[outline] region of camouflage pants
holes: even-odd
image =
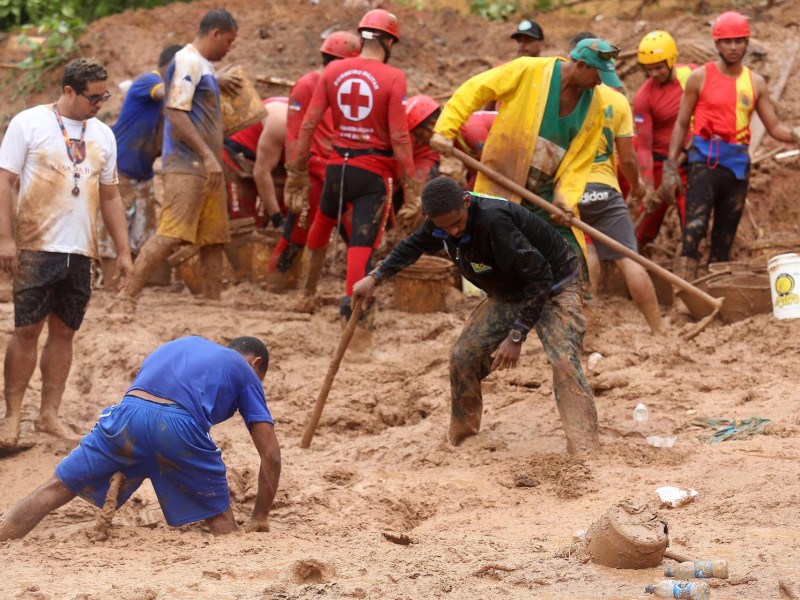
[[[134,180],[120,175],[118,187],[126,213],[131,251],[134,256],[138,254],[145,242],[154,234],[156,225],[156,199],[153,179],[147,180]],[[102,258],[117,259],[117,253],[109,234],[102,220],[98,218],[98,243],[99,253]]]
[[[553,387],[556,402],[567,439],[567,448],[570,452],[598,445],[597,415],[592,392],[582,369],[580,357],[585,330],[580,283],[574,282],[559,294],[549,299],[535,328],[553,370]],[[457,445],[465,438],[478,433],[482,416],[482,403],[481,381],[491,373],[492,355],[513,326],[522,306],[522,301],[509,301],[487,298],[474,311],[451,350],[450,361],[451,402],[450,442]]]

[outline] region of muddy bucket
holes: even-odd
[[[757,314],[768,314],[772,308],[769,279],[766,274],[750,273],[725,273],[725,275],[708,283],[708,293],[716,298],[724,297],[724,301],[720,310],[720,316],[725,323],[733,323]]]
[[[451,261],[437,257],[422,255],[417,262],[404,269],[397,274],[395,280],[395,306],[400,310],[415,313],[429,313],[444,310],[447,291],[451,283]]]
[[[646,505],[639,506],[623,501],[614,505],[597,521],[591,525],[586,535],[586,547],[593,562],[606,566],[619,569],[640,569],[656,567],[662,563],[664,553],[669,543],[667,525],[659,514]]]
[[[224,136],[227,137],[260,121],[266,116],[267,112],[255,87],[241,66],[237,65],[228,70],[232,75],[236,75],[241,79],[242,83],[240,90],[235,97],[220,92],[220,106],[222,115],[223,131]]]
[[[800,254],[794,253],[788,253],[772,257],[768,262],[769,284],[774,317],[781,320],[788,319],[800,318]]]
[[[706,302],[688,293],[681,289],[677,289],[675,294],[685,305],[695,320],[700,320],[708,316],[713,312],[714,308]],[[708,292],[708,287],[711,282],[731,274],[729,269],[724,271],[712,272],[691,282],[692,285],[703,291]]]

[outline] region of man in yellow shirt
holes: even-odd
[[[522,200],[522,204],[555,226],[579,256],[584,257],[584,238],[581,230],[569,228],[572,213],[577,215],[577,206],[586,186],[603,129],[602,102],[595,89],[602,81],[613,86],[620,86],[612,60],[620,50],[602,40],[594,38],[581,41],[570,54],[571,62],[556,57],[538,58],[522,57],[475,76],[460,86],[445,106],[430,143],[433,149],[446,156],[452,153],[453,141],[470,115],[491,100],[501,100],[497,117],[486,142],[482,157],[483,163],[564,210],[562,217],[556,222],[544,211]],[[475,193],[502,196],[519,203],[522,199],[479,173],[475,186]]]

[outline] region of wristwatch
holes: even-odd
[[[525,341],[527,336],[521,330],[515,329],[511,329],[509,333],[509,338],[513,343],[520,344]]]

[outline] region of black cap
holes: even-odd
[[[544,33],[541,27],[537,22],[527,19],[520,22],[515,32],[510,37],[515,39],[519,36],[524,35],[540,40],[544,40]]]

